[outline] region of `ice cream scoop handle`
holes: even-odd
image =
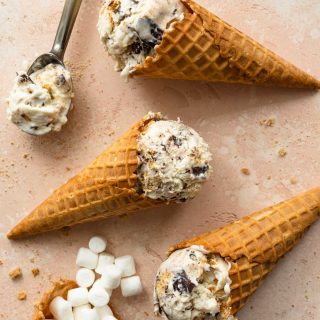
[[[59,59],[63,60],[64,55],[72,32],[73,27],[81,5],[82,0],[66,0],[61,19],[59,25],[54,43],[51,52],[56,55]]]

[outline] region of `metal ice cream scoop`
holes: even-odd
[[[81,5],[82,0],[66,0],[62,15],[56,35],[54,43],[52,48],[50,52],[43,54],[36,59],[30,67],[27,72],[28,76],[35,72],[39,70],[52,63],[61,65],[65,68],[63,61],[64,56],[72,31],[73,27]]]

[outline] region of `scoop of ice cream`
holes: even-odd
[[[8,100],[7,117],[22,130],[30,134],[37,135],[43,135],[52,131],[60,131],[62,127],[67,121],[67,115],[72,106],[72,96],[73,98],[71,77],[69,71],[59,65],[53,64],[49,64],[44,68],[37,71],[29,76],[25,73],[21,73],[16,77],[14,87]]]
[[[139,158],[138,176],[144,194],[152,199],[184,201],[191,199],[197,194],[200,189],[202,184],[209,178],[211,168],[209,163],[212,158],[208,145],[198,133],[189,127],[179,121],[160,120],[152,123],[140,137],[138,142]]]
[[[143,64],[146,57],[154,54],[154,47],[161,42],[164,30],[170,28],[170,24],[175,21],[181,21],[184,17],[183,13],[184,9],[180,0],[110,0],[106,1],[100,12],[98,24],[98,29],[102,43],[113,59],[117,61],[116,68],[117,71],[122,71],[121,75],[126,78],[129,76],[130,72],[134,70],[137,64]]]
[[[195,246],[185,249],[176,251],[161,265],[156,278],[154,296],[155,314],[162,315],[164,319],[173,320],[191,320],[195,319],[218,320],[234,320],[227,305],[228,299],[230,295],[230,290],[231,281],[229,277],[230,264],[218,255],[212,255],[205,251],[203,247]]]

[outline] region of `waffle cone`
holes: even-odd
[[[187,248],[193,245],[204,246],[211,254],[219,254],[227,260],[231,262],[231,268],[229,274],[232,281],[230,306],[233,314],[235,314],[243,307],[247,300],[257,289],[268,274],[272,271],[279,259],[291,250],[304,233],[320,216],[320,187],[274,206],[262,210],[228,225],[179,244],[171,248],[169,253],[179,249]]]
[[[155,55],[147,57],[143,65],[138,65],[131,74],[132,77],[141,76],[146,77],[191,80],[199,80],[219,82],[291,87],[312,88],[320,88],[320,82],[314,78],[283,59],[257,42],[191,0],[180,0],[186,8],[183,21],[176,22],[164,33],[162,41],[155,49]]]
[[[52,195],[35,209],[31,213],[9,232],[8,238],[14,239],[50,231],[77,224],[94,221],[128,213],[157,206],[164,204],[164,201],[160,201],[152,200],[137,192],[137,187],[138,179],[136,172],[138,164],[137,145],[137,139],[142,132],[154,121],[162,117],[158,114],[145,117],[131,128],[128,132],[115,142],[94,161],[90,164],[81,172],[55,191]]]
[[[53,317],[49,309],[51,303],[53,299],[59,296],[64,297],[62,298],[67,299],[67,297],[68,291],[77,287],[78,287],[76,283],[74,281],[70,280],[63,279],[58,282],[53,283],[53,288],[47,291],[43,296],[40,302],[35,305],[35,310],[33,315],[32,320],[44,320],[53,319]],[[114,307],[110,306],[115,316],[118,320],[120,320],[120,318],[114,311]]]

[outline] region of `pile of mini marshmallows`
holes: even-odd
[[[142,292],[142,284],[139,276],[134,276],[136,273],[135,263],[132,256],[124,256],[116,258],[105,252],[107,245],[107,241],[100,237],[92,237],[89,242],[89,248],[80,248],[77,257],[76,263],[80,268],[77,273],[76,277],[76,281],[79,287],[68,291],[67,300],[57,296],[50,304],[50,310],[55,320],[116,320],[111,309],[108,305],[112,294],[112,291],[120,286],[123,297],[129,297],[137,295]]]

